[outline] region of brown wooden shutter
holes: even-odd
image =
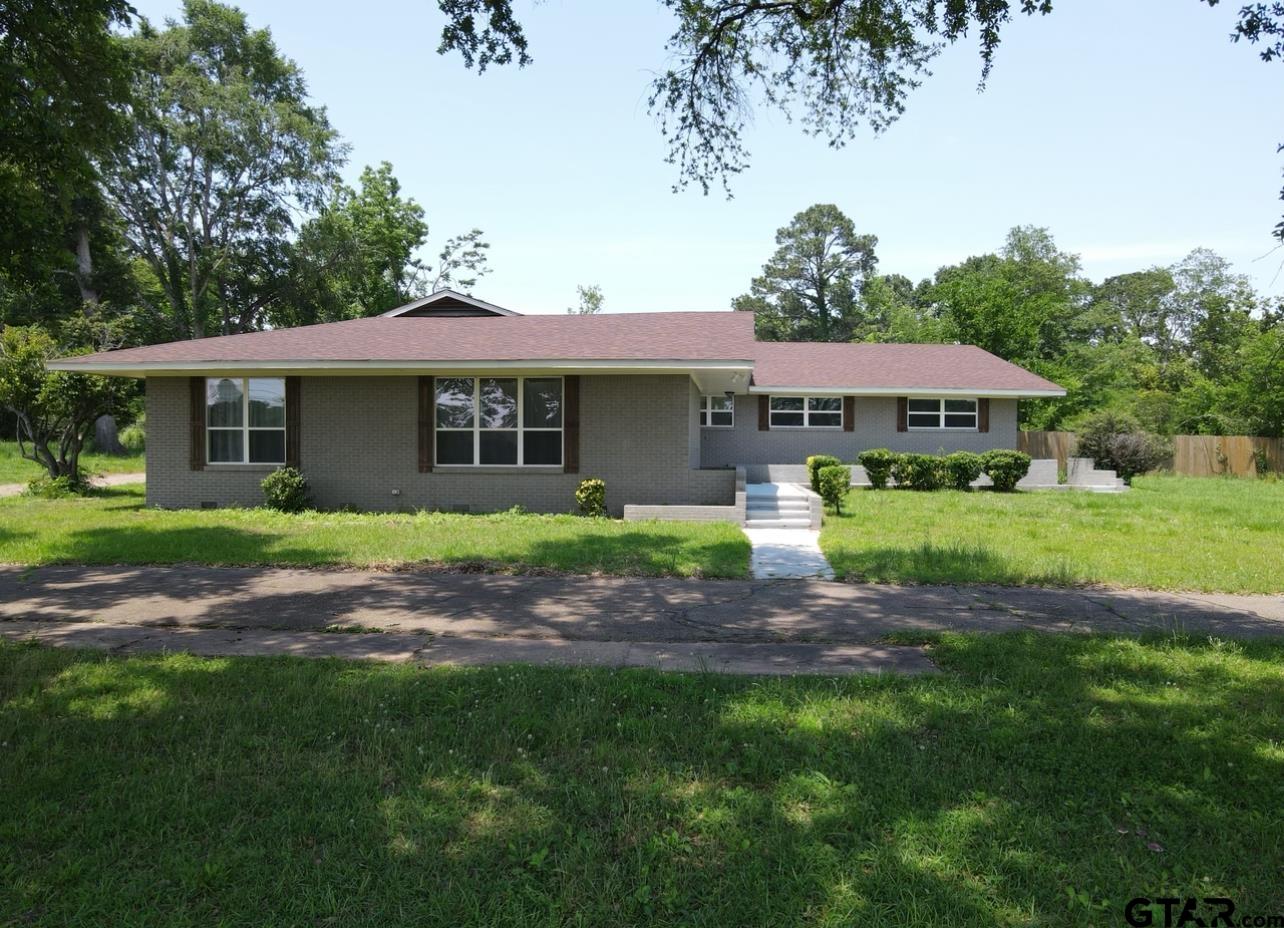
[[[842,399],[842,426],[844,431],[850,432],[854,431],[855,407],[855,396],[844,396]]]
[[[760,395],[758,407],[758,429],[762,432],[770,429],[770,397],[766,395]]]
[[[285,416],[286,435],[285,462],[287,467],[298,469],[300,464],[300,377],[294,376],[285,378],[285,401],[286,405]]]
[[[577,374],[563,377],[564,396],[563,401],[563,469],[565,473],[578,473],[580,468],[580,378]]]
[[[418,471],[424,473],[432,471],[434,458],[434,424],[433,420],[434,402],[434,377],[421,375],[418,379],[418,417],[417,421],[418,445]]]
[[[989,431],[989,412],[990,402],[989,398],[981,398],[977,400],[978,428],[978,432],[985,433]]]
[[[908,430],[908,399],[905,397],[897,397],[897,432],[905,432]]]
[[[204,377],[189,377],[190,409],[190,425],[189,432],[190,454],[190,470],[201,470],[205,467],[206,449],[206,389]]]

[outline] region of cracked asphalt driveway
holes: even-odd
[[[158,625],[317,632],[332,626],[360,626],[392,632],[462,638],[549,639],[584,642],[735,643],[808,642],[869,643],[896,632],[1043,630],[1061,632],[1181,632],[1228,637],[1258,637],[1284,634],[1284,597],[1085,589],[869,585],[810,580],[726,581],[173,566],[160,567],[0,566],[0,620]]]

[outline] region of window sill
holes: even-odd
[[[842,426],[792,426],[770,425],[768,430],[785,431],[842,431]]]
[[[431,473],[484,475],[489,474],[563,474],[563,465],[438,465],[433,466]]]
[[[700,428],[703,429],[709,429],[732,430],[734,429],[734,425],[701,425]]]
[[[244,463],[220,462],[218,463],[206,463],[202,469],[209,471],[234,471],[238,472],[255,471],[271,472],[287,466],[283,463],[272,464],[256,463]]]
[[[908,427],[906,431],[913,432],[944,432],[967,433],[979,433],[978,427]]]

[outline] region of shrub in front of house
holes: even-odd
[[[1009,492],[1015,490],[1017,484],[1028,472],[1031,461],[1030,455],[1018,451],[1001,449],[997,449],[982,454],[983,469],[992,482],[996,491]]]
[[[945,484],[944,458],[936,455],[917,453],[903,453],[896,456],[891,469],[891,474],[900,488],[929,491],[939,489]]]
[[[1132,477],[1163,466],[1173,452],[1167,440],[1142,428],[1137,419],[1125,413],[1103,410],[1084,417],[1076,426],[1076,450],[1078,455],[1091,459],[1096,468],[1112,470],[1127,483],[1131,483]]]
[[[590,517],[600,517],[606,515],[606,489],[605,482],[599,478],[586,478],[579,483],[575,492],[576,501],[581,514]]]
[[[310,489],[307,479],[294,467],[284,467],[272,472],[263,479],[261,486],[264,493],[266,507],[277,511],[289,513],[296,513],[307,509],[310,501]]]
[[[842,461],[838,458],[828,454],[819,454],[806,457],[806,465],[811,489],[819,495],[819,471],[824,467],[840,465]]]
[[[831,507],[836,514],[841,514],[841,504],[850,487],[851,474],[848,465],[836,464],[820,468],[817,474],[817,492],[825,503]]]
[[[959,490],[968,490],[972,482],[978,479],[983,470],[983,460],[982,455],[966,451],[958,451],[947,454],[944,458],[943,464],[946,485]]]
[[[865,471],[873,489],[885,489],[898,455],[886,448],[878,448],[864,451],[859,454],[857,460]]]
[[[1134,476],[1154,470],[1165,464],[1172,455],[1172,448],[1166,439],[1152,433],[1143,431],[1116,435],[1109,443],[1109,455],[1113,463],[1112,470],[1130,486]]]
[[[52,478],[45,474],[28,482],[23,494],[28,497],[51,500],[63,499],[86,495],[91,488],[88,475],[81,469],[78,480],[67,476]]]

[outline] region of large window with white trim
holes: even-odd
[[[435,379],[435,434],[436,464],[446,466],[560,466],[562,462],[563,383],[561,377],[449,377]]]
[[[730,428],[734,426],[734,396],[720,395],[705,395],[701,397],[700,418],[701,427],[722,428]]]
[[[221,378],[206,378],[206,461],[211,464],[283,464],[285,460],[286,437],[285,402],[285,378]]]
[[[910,430],[954,430],[975,431],[978,427],[978,401],[973,398],[964,399],[948,398],[909,398],[907,410],[907,425]]]
[[[842,397],[776,396],[772,395],[769,404],[770,428],[842,428]]]

